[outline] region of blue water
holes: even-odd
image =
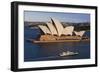
[[[35,29],[30,29],[30,27],[26,26],[24,28],[24,60],[25,62],[34,61],[43,61],[47,60],[45,61],[50,60],[61,60],[65,59],[63,60],[67,59],[65,60],[74,59],[72,60],[77,59],[86,59],[90,58],[90,43],[88,42],[82,42],[74,43],[76,42],[68,43],[48,43],[42,44],[44,43],[40,44],[37,44],[27,41],[27,39],[35,39],[35,40],[39,38],[41,34],[41,31],[39,29],[33,28]],[[64,51],[71,51],[80,53],[78,55],[63,57],[58,56],[59,54],[63,52]],[[89,31],[84,34],[90,37],[90,33]]]

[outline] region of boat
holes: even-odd
[[[78,55],[80,53],[76,52],[66,51],[67,52],[63,52],[58,55],[60,56],[69,56]]]

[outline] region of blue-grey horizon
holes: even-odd
[[[56,12],[47,12],[33,11],[24,11],[24,21],[35,22],[46,22],[50,21],[51,16],[52,17],[57,19],[61,22],[71,22],[75,23],[80,22],[90,22],[90,14],[80,13],[70,13]]]

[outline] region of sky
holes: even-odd
[[[24,11],[24,21],[37,22],[46,22],[50,21],[50,16],[52,19],[52,17],[57,19],[61,22],[71,22],[75,23],[80,22],[90,22],[90,14],[78,13],[69,13],[55,12],[46,12],[32,11]]]

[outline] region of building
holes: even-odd
[[[46,25],[38,25],[38,26],[44,33],[44,35],[41,35],[39,40],[42,41],[48,41],[61,40],[81,40],[83,35],[84,35],[85,31],[74,31],[74,26],[68,26],[64,28],[62,24],[61,24],[59,20],[52,18],[51,17],[51,22],[46,23]],[[75,35],[73,35],[74,32]]]

